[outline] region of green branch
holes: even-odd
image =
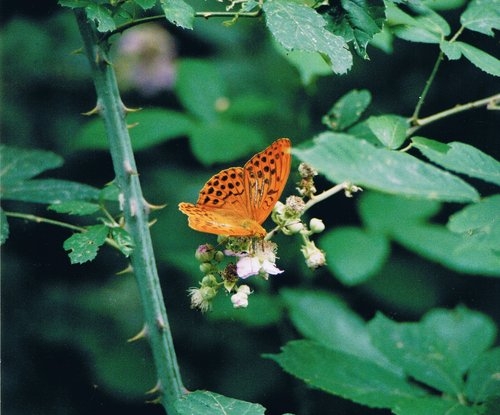
[[[144,336],[149,340],[158,377],[158,384],[155,390],[162,393],[161,402],[169,415],[176,415],[174,403],[184,392],[164,302],[159,281],[148,223],[149,206],[144,200],[125,117],[126,109],[121,101],[113,68],[107,57],[109,46],[107,42],[100,43],[94,23],[87,20],[84,9],[76,9],[75,13],[79,29],[84,42],[84,48],[90,64],[94,84],[97,95],[97,108],[104,121],[116,178],[115,183],[118,187],[124,200],[123,211],[127,230],[133,239],[134,250],[131,256],[131,263],[137,283],[143,307],[145,323]]]
[[[489,109],[497,109],[500,102],[500,92],[498,94],[472,102],[464,104],[457,105],[453,107],[430,116],[420,119],[413,120],[414,126],[408,129],[407,136],[411,136],[419,129],[424,126],[441,119],[464,111],[485,106]]]

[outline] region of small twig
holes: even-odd
[[[68,229],[82,233],[84,233],[88,230],[86,228],[74,225],[69,223],[51,219],[31,214],[22,213],[5,211],[4,212],[6,216],[25,220],[37,223],[44,223]],[[120,248],[116,242],[111,238],[107,237],[105,243],[114,248],[120,251]]]
[[[455,106],[455,107],[445,110],[428,117],[420,119],[413,120],[414,126],[408,129],[407,136],[411,136],[420,128],[431,123],[446,117],[452,115],[471,109],[480,107],[485,106],[489,109],[495,109],[496,105],[500,104],[500,92],[498,94],[472,102]]]
[[[45,223],[65,228],[80,232],[84,232],[85,228],[74,225],[64,222],[43,217],[30,214],[21,213],[15,212],[4,211],[6,216],[11,217],[22,219],[33,222],[38,223]]]

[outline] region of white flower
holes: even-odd
[[[326,260],[325,253],[320,249],[316,247],[313,241],[306,241],[306,245],[302,246],[301,250],[305,258],[306,264],[310,269],[315,269],[322,266],[326,264]]]
[[[237,263],[237,274],[240,278],[245,279],[251,276],[260,274],[265,278],[267,278],[269,274],[274,275],[282,273],[284,271],[277,268],[275,264],[276,258],[275,250],[277,245],[270,241],[262,241],[255,244],[253,248],[253,252],[247,253],[231,253],[232,255],[240,257]]]
[[[236,308],[246,308],[248,305],[248,297],[251,293],[250,287],[246,285],[241,285],[235,294],[231,296],[231,302],[233,303],[233,307]]]

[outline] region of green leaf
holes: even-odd
[[[356,90],[356,89],[349,92],[340,98],[323,118],[323,123],[333,130],[336,131],[342,131],[348,128],[358,121],[371,102],[371,93],[367,90]]]
[[[77,215],[81,216],[90,215],[100,210],[100,206],[98,204],[79,200],[70,200],[63,202],[59,203],[48,206],[48,209],[60,213],[64,213],[72,215]]]
[[[8,239],[9,233],[9,226],[8,222],[7,217],[3,209],[0,208],[0,245],[4,244],[7,239]]]
[[[368,325],[372,340],[377,348],[392,362],[403,368],[406,373],[418,381],[438,390],[453,395],[458,395],[463,388],[462,373],[461,369],[451,354],[464,345],[458,342],[462,340],[457,338],[456,343],[449,343],[449,339],[443,337],[439,330],[450,330],[450,327],[443,327],[438,324],[412,323],[395,323],[381,314],[377,315]],[[452,327],[453,333],[457,331],[457,327]],[[473,358],[478,357],[471,352]],[[456,325],[461,321],[452,322]]]
[[[155,6],[157,1],[158,0],[135,0],[135,1],[143,10],[147,10]]]
[[[265,141],[262,133],[247,124],[220,120],[215,122],[200,125],[191,132],[190,139],[191,147],[194,154],[200,162],[207,166],[215,163],[224,162],[233,162],[238,159],[247,156],[250,152],[262,149],[265,145]]]
[[[409,384],[401,377],[373,363],[343,352],[331,349],[311,341],[305,340],[288,342],[282,349],[282,353],[275,355],[264,355],[275,361],[287,372],[304,381],[307,385],[370,407],[383,408],[390,408],[395,406],[399,400],[425,395],[422,390]]]
[[[497,347],[482,354],[474,363],[467,377],[465,392],[468,398],[471,402],[478,403],[485,402],[489,397],[500,396],[500,348]]]
[[[371,1],[363,0],[341,0],[342,9],[346,12],[342,16],[342,21],[336,23],[342,26],[341,31],[345,34],[349,34],[353,41],[354,47],[358,55],[366,60],[368,57],[366,50],[368,43],[372,40],[373,36],[381,31],[385,18],[385,6],[382,0]],[[341,33],[334,31],[340,35]]]
[[[473,408],[464,406],[455,399],[449,399],[431,396],[414,399],[409,399],[401,400],[393,410],[396,415],[477,415],[481,414]]]
[[[407,5],[418,15],[415,17],[409,15],[394,4],[389,3],[386,10],[387,22],[397,36],[408,41],[426,43],[440,43],[441,40],[450,33],[450,28],[445,19],[431,9],[421,4],[414,3]]]
[[[190,415],[194,414],[213,415],[264,415],[265,408],[258,404],[243,401],[231,398],[208,391],[195,391],[185,394],[175,402],[175,407],[179,415]]]
[[[388,193],[446,201],[454,201],[458,202],[477,201],[479,196],[476,190],[457,177],[419,160],[408,154],[375,147],[366,141],[357,139],[349,135],[327,132],[315,137],[313,146],[306,148],[296,148],[292,151],[300,160],[309,163],[330,180],[336,183],[347,182]]]
[[[187,109],[194,115],[206,121],[212,121],[218,117],[217,101],[226,96],[225,86],[224,82],[215,65],[203,60],[186,59],[179,62],[175,88],[176,92],[183,106]]]
[[[389,114],[390,115],[374,116],[368,117],[367,123],[374,134],[384,146],[393,149],[398,148],[406,140],[406,134],[409,124],[407,119],[403,117]]]
[[[300,50],[287,50],[275,41],[275,47],[298,71],[300,75],[302,84],[307,85],[311,84],[318,76],[330,75],[332,72],[329,65],[319,53]]]
[[[120,227],[112,227],[110,230],[112,239],[115,241],[118,247],[125,257],[129,257],[132,253],[134,247],[132,239],[129,233],[124,229]]]
[[[15,200],[27,202],[53,204],[59,203],[70,200],[97,200],[100,190],[88,185],[69,181],[54,179],[36,179],[17,183],[5,188],[2,197],[9,200]]]
[[[488,35],[493,37],[495,35],[492,29],[500,30],[500,0],[473,0],[469,3],[467,8],[461,16],[460,21],[462,25],[468,29]]]
[[[466,43],[457,41],[455,43],[459,48],[462,53],[469,61],[480,69],[489,74],[495,76],[500,76],[500,60],[493,56],[473,46]]]
[[[104,6],[94,3],[89,3],[85,8],[86,13],[89,20],[94,20],[97,25],[97,30],[101,32],[107,32],[112,31],[117,28],[113,18],[110,10]]]
[[[365,321],[351,310],[341,299],[329,293],[321,291],[315,291],[283,289],[280,293],[288,308],[291,321],[299,332],[304,336],[332,349],[344,352],[372,362],[398,374],[403,374],[400,370],[390,363],[372,344],[367,330]]]
[[[463,234],[466,239],[474,241],[475,244],[480,244],[493,250],[497,250],[500,245],[500,219],[498,213],[500,210],[500,194],[482,199],[479,203],[469,205],[460,211],[450,216],[447,226],[449,230],[455,233]]]
[[[370,229],[377,232],[390,233],[393,229],[401,224],[420,222],[424,222],[439,212],[442,204],[436,201],[421,199],[411,199],[404,197],[390,195],[374,192],[364,192],[361,197],[359,205],[359,213],[364,224]]]
[[[335,73],[342,74],[347,72],[352,67],[352,56],[348,49],[345,41],[342,37],[334,35],[325,29],[327,23],[322,16],[309,7],[286,0],[271,0],[264,2],[263,9],[265,13],[266,23],[274,38],[287,50],[298,50],[321,53],[330,65]]]
[[[193,125],[193,121],[185,114],[175,111],[156,108],[154,109],[146,109],[128,114],[127,118],[127,122],[134,127],[129,130],[134,150],[143,150],[174,138],[185,136],[189,133]],[[108,149],[109,146],[103,121],[100,119],[94,119],[85,124],[71,143],[74,149]]]
[[[412,137],[413,145],[426,157],[433,162],[447,169],[496,184],[500,186],[500,163],[492,157],[472,146],[461,142],[452,142],[445,145],[441,143],[422,137]]]
[[[362,283],[378,272],[388,257],[390,248],[388,240],[382,234],[370,232],[366,232],[359,228],[351,227],[339,227],[329,232],[322,237],[320,241],[320,245],[325,251],[327,259],[327,265],[331,272],[344,284],[351,286]]]
[[[461,236],[451,232],[445,226],[434,225],[406,224],[398,228],[394,227],[391,232],[392,237],[399,243],[408,249],[416,252],[427,259],[437,262],[449,268],[462,273],[469,273],[475,275],[493,276],[500,277],[500,255],[491,249]]]
[[[6,188],[11,184],[25,180],[30,179],[47,170],[59,167],[63,164],[63,159],[54,153],[47,151],[20,148],[0,145],[0,179],[2,183],[2,188]]]
[[[449,60],[457,60],[461,58],[462,54],[462,53],[459,46],[454,42],[450,42],[446,40],[442,40],[440,44],[440,48],[441,50],[446,56]]]
[[[68,255],[72,264],[81,264],[94,259],[95,258],[100,247],[104,244],[108,234],[108,227],[104,225],[95,225],[87,227],[85,232],[74,234],[64,242],[63,246],[66,251],[71,251]]]
[[[193,29],[193,25],[195,13],[193,8],[188,4],[182,0],[160,0],[160,3],[163,10],[167,19],[168,20],[177,26],[187,29]]]

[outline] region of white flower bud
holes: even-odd
[[[313,218],[310,220],[309,227],[312,233],[320,233],[324,231],[325,227],[325,226],[322,220],[317,218]]]

